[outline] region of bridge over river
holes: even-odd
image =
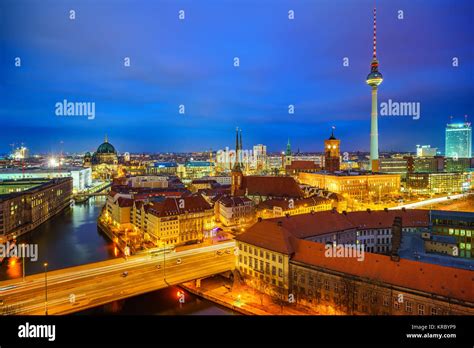
[[[0,282],[0,310],[5,314],[30,315],[56,315],[67,314],[98,306],[107,303],[160,289],[192,280],[204,278],[221,273],[234,270],[235,264],[235,241],[225,241],[213,245],[201,246],[177,252],[163,252],[131,256],[127,259],[115,259],[52,271],[25,277],[24,281],[20,279],[9,280]]]

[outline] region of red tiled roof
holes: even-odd
[[[456,299],[473,302],[474,298],[473,286],[474,282],[474,272],[461,269],[404,259],[397,262],[391,260],[389,256],[370,253],[364,253],[364,262],[352,257],[325,257],[325,244],[301,240],[293,240],[293,245],[295,252],[291,260],[315,266],[356,276],[375,280],[394,285]]]
[[[255,224],[245,232],[235,237],[236,240],[277,252],[283,253],[288,255],[294,252],[290,239],[291,235],[285,228],[277,225],[277,224],[264,220]]]
[[[390,228],[393,224],[394,218],[399,215],[402,219],[402,223],[403,227],[419,227],[428,226],[429,222],[429,210],[420,210],[410,209],[408,210],[386,210],[388,211],[381,210],[366,212],[368,211],[361,211],[351,212],[347,214],[347,217],[352,224],[359,229]]]
[[[173,198],[167,198],[162,202],[154,202],[150,204],[149,212],[156,216],[160,217],[174,215],[182,214],[188,212],[190,213],[195,212],[199,212],[211,209],[213,209],[201,195],[194,195],[190,196],[183,197],[179,199]],[[184,206],[182,209],[180,206],[180,202],[182,199],[184,202]]]
[[[273,218],[268,220],[273,222],[282,221],[282,223],[296,238],[303,238],[352,229],[362,229],[391,228],[396,216],[402,217],[402,227],[426,227],[429,223],[429,214],[427,210],[381,210],[369,212],[364,211],[342,214],[335,211],[330,211],[316,212],[312,214],[305,214],[295,215],[288,217]]]
[[[296,181],[292,177],[286,176],[244,176],[243,178],[242,189],[246,195],[255,196],[289,197],[304,197],[304,194]]]
[[[230,194],[230,185],[221,185],[220,187],[205,189],[199,189],[198,192],[206,196],[213,196],[226,194]]]
[[[118,203],[119,207],[132,207],[133,205],[133,199],[132,199],[121,197],[118,198]]]
[[[287,217],[274,218],[267,220],[276,224],[279,221],[291,234],[297,238],[308,238],[314,236],[330,233],[354,229],[353,224],[348,220],[346,216],[335,211],[324,211],[322,212],[318,212],[307,214],[300,214]]]

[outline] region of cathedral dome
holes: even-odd
[[[113,145],[109,143],[107,138],[106,136],[104,143],[101,144],[97,149],[96,153],[99,154],[116,154],[116,151]]]

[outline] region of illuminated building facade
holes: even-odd
[[[265,219],[278,217],[295,215],[330,210],[333,208],[333,200],[323,197],[319,197],[315,196],[301,199],[269,199],[259,204],[256,208],[256,216]]]
[[[404,259],[398,259],[391,256],[366,252],[362,261],[354,257],[329,257],[326,253],[326,242],[315,241],[319,237],[330,236],[330,243],[344,244],[353,241],[363,230],[372,229],[379,231],[391,228],[398,215],[402,222],[401,228],[408,230],[416,230],[429,227],[428,211],[380,211],[378,212],[362,212],[355,216],[326,212],[293,216],[257,222],[244,233],[236,237],[239,252],[236,267],[248,284],[260,291],[266,292],[274,296],[293,294],[297,303],[312,306],[325,306],[330,314],[383,315],[462,315],[474,313],[474,303],[471,294],[464,290],[470,287],[472,276],[471,271]],[[376,235],[386,238],[382,233]]]
[[[49,219],[64,209],[70,206],[72,197],[73,183],[71,177],[48,180],[42,179],[32,179],[9,181],[3,181],[0,185],[2,187],[1,191],[5,192],[4,187],[12,185],[18,188],[14,191],[0,196],[0,239],[12,239],[30,231]],[[18,185],[25,185],[29,187],[18,187]]]
[[[156,175],[163,174],[177,175],[178,171],[178,164],[175,162],[155,162],[146,167],[146,173],[148,174],[152,174]]]
[[[161,202],[155,202],[144,205],[135,206],[132,213],[133,219],[132,223],[136,226],[140,225],[138,220],[141,216],[141,230],[157,245],[179,245],[203,241],[205,233],[215,227],[214,210],[201,195],[196,195],[179,198],[168,198]],[[141,213],[136,211],[141,207]]]
[[[472,131],[471,124],[467,122],[463,123],[455,123],[447,124],[446,128],[445,153],[445,157],[460,158],[471,158],[472,152]]]
[[[76,167],[62,167],[53,169],[45,168],[29,168],[25,170],[13,168],[0,169],[0,180],[44,179],[50,179],[67,177],[71,177],[73,180],[73,191],[82,191],[92,185],[92,172],[90,168]]]
[[[203,177],[212,175],[214,173],[214,169],[215,163],[208,161],[188,161],[183,165],[178,165],[177,172],[179,177],[185,180],[189,180],[198,179]]]
[[[431,215],[432,229],[432,234],[442,236],[447,236],[454,237],[458,248],[457,252],[457,256],[464,258],[473,258],[474,256],[473,248],[474,242],[474,214],[465,212],[443,211],[432,211]]]
[[[246,197],[235,197],[226,195],[219,198],[215,205],[215,210],[216,218],[225,226],[240,226],[249,224],[255,222],[255,215],[254,202]]]
[[[407,174],[406,187],[411,193],[426,194],[447,194],[464,192],[470,189],[471,185],[471,174],[463,172],[455,172],[451,173],[444,172],[440,173],[411,173]]]
[[[11,155],[11,159],[12,158],[15,160],[21,160],[29,158],[29,150],[27,147],[23,146],[16,148]]]
[[[111,192],[107,200],[106,211],[102,217],[109,226],[114,229],[117,236],[134,236],[136,240],[150,242],[155,246],[173,246],[201,242],[211,229],[215,227],[214,211],[210,204],[200,195],[184,196],[176,191],[177,197],[170,197],[142,198],[125,193]],[[134,252],[136,247],[131,247]]]
[[[343,173],[300,173],[298,177],[299,182],[333,192],[340,194],[344,197],[360,200],[373,199],[380,199],[387,196],[400,194],[400,175],[396,174],[363,174],[355,172],[345,172]]]

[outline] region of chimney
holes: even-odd
[[[262,217],[258,217],[258,222],[262,222]]]
[[[277,225],[281,227],[282,225],[282,221],[280,220],[281,221],[277,221]]]
[[[384,210],[386,212],[388,212],[388,208],[385,207]]]
[[[347,211],[345,210],[341,213],[343,213],[343,215],[347,215]]]
[[[371,213],[371,209],[369,208],[368,207],[366,211],[369,213]]]
[[[286,218],[290,218],[290,214],[288,213],[285,214]]]
[[[394,261],[398,262],[400,259],[398,252],[401,245],[402,235],[402,219],[400,216],[396,216],[394,220],[392,227],[391,258],[392,261]]]

